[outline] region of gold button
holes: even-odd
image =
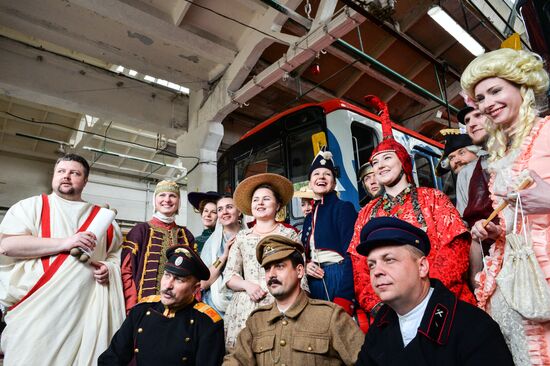
[[[136,347],[134,350],[134,353],[138,353],[139,351],[138,347],[137,349]]]
[[[314,349],[310,346],[308,346],[307,350],[310,351],[312,351]]]
[[[415,243],[418,244],[419,244],[419,240],[415,240]]]
[[[143,328],[139,328],[138,331],[138,333],[142,333],[143,332]]]
[[[185,340],[186,343],[190,342],[190,338],[188,337],[186,337]]]
[[[190,324],[194,324],[194,319],[190,319]]]
[[[280,346],[285,346],[286,345],[286,341],[284,340],[282,340],[279,342]]]
[[[151,313],[151,311],[147,311],[146,314],[148,317]]]
[[[189,359],[187,357],[182,357],[182,362],[185,362]]]
[[[286,320],[284,320],[283,319],[282,324],[286,326],[287,324],[288,326],[288,321]]]
[[[261,346],[259,347],[260,351],[263,351],[263,347]]]

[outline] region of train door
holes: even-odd
[[[418,146],[414,146],[412,152],[412,157],[414,164],[413,169],[417,177],[417,186],[424,187],[429,187],[438,189],[444,192],[455,203],[455,180],[453,174],[449,173],[440,178],[435,175],[435,167],[438,163],[440,158],[437,154],[433,152]]]
[[[353,121],[351,125],[352,141],[354,155],[354,159],[356,175],[355,179],[357,188],[357,201],[362,208],[370,199],[363,187],[362,183],[359,176],[359,168],[364,164],[368,162],[373,151],[374,147],[378,145],[378,137],[374,129],[366,125],[356,121]]]
[[[308,174],[311,163],[313,161],[315,152],[315,145],[319,136],[326,140],[321,124],[313,124],[304,129],[290,131],[286,137],[288,177],[292,181],[295,192],[301,188],[308,185]],[[290,221],[294,224],[300,224],[304,217],[301,208],[301,203],[299,198],[294,198],[291,203],[290,210]]]

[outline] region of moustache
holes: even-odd
[[[270,278],[268,282],[267,283],[268,286],[270,286],[274,284],[282,285],[282,283],[276,278]]]
[[[170,297],[174,297],[174,295],[172,291],[168,290],[161,290],[161,292],[160,290],[161,294],[166,295]]]

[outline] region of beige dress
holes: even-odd
[[[236,237],[236,241],[231,248],[225,269],[223,275],[225,288],[227,285],[227,281],[234,275],[238,276],[246,280],[260,285],[263,290],[267,291],[267,286],[265,278],[265,271],[259,264],[256,258],[256,247],[261,237],[253,233],[252,229],[240,230]],[[239,333],[245,326],[245,322],[252,311],[260,306],[267,305],[273,303],[274,299],[272,295],[268,293],[266,297],[259,302],[253,302],[249,297],[246,291],[239,291],[234,293],[233,297],[227,308],[224,318],[226,348],[228,351],[234,347]],[[292,228],[288,228],[279,223],[278,227],[271,233],[285,236],[297,241],[299,241],[298,235]],[[308,291],[307,282],[304,275],[304,280],[301,287]]]

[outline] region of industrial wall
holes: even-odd
[[[103,204],[107,203],[118,211],[117,220],[126,227],[132,223],[144,221],[151,217],[153,210],[153,201],[154,184],[148,183],[124,176],[99,172],[94,170],[92,166],[88,182],[83,193],[83,197],[86,201],[98,204]],[[2,219],[7,209],[19,200],[32,196],[51,192],[51,179],[54,167],[53,163],[38,159],[32,160],[19,156],[0,151],[0,219]],[[182,205],[176,222],[181,225],[187,225],[187,204],[186,191],[181,191]],[[201,227],[189,229],[195,234],[200,234]]]

